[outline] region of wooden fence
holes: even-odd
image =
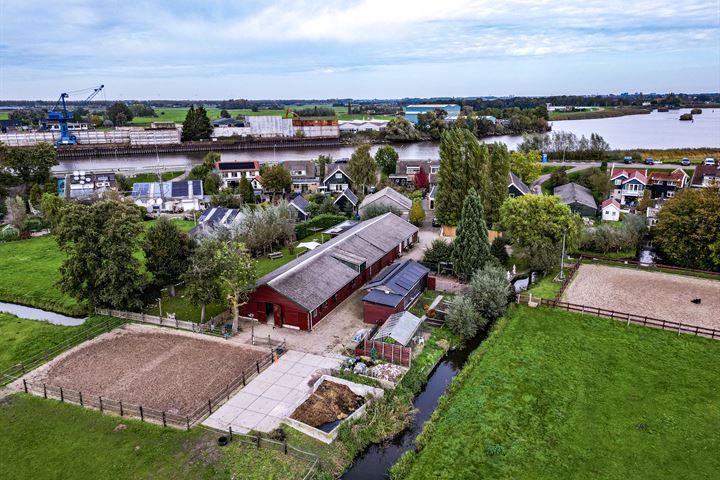
[[[222,388],[191,412],[181,415],[129,403],[96,395],[81,392],[43,383],[32,383],[23,379],[23,390],[27,393],[78,405],[103,412],[109,412],[122,416],[137,418],[144,422],[156,423],[165,427],[171,427],[189,430],[193,426],[199,423],[207,416],[211,414],[235,392],[238,388],[243,387],[280,357],[287,350],[284,341],[280,346],[274,349],[260,360],[256,361],[254,366],[244,371],[232,381]]]
[[[157,316],[140,313],[109,309],[97,308],[95,310],[97,314],[115,317],[142,323],[157,325],[163,327],[173,328],[205,334],[219,336],[224,335],[222,323],[216,326],[216,319],[224,322],[224,312],[214,318],[210,321],[203,324],[176,319],[165,318]]]
[[[118,319],[108,319],[106,321],[84,330],[66,339],[54,347],[45,350],[41,353],[32,357],[26,359],[0,372],[0,385],[4,385],[18,379],[26,373],[43,364],[61,353],[103,333],[108,332],[126,322]]]
[[[634,266],[646,270],[657,270],[661,271],[666,270],[676,273],[699,274],[712,278],[720,279],[720,272],[708,271],[709,270],[693,269],[669,265],[644,263],[636,260],[622,260],[596,255],[589,255],[583,254],[578,257],[582,260],[587,260],[600,263],[610,263],[621,264],[627,266]]]
[[[567,268],[567,273],[566,277],[562,283],[560,288],[556,295],[555,300],[560,301],[566,289],[569,285],[577,271],[581,263],[581,259],[579,257],[575,264]]]
[[[366,339],[355,348],[355,356],[374,356],[376,358],[383,359],[392,363],[409,367],[412,360],[412,348],[403,346],[398,344],[392,344],[380,341],[369,341]]]
[[[533,297],[532,301],[542,306],[547,306],[564,310],[603,317],[615,320],[626,322],[626,324],[634,324],[676,332],[695,335],[717,340],[720,340],[720,330],[696,325],[687,324],[640,315],[600,308],[563,302],[558,300],[550,300],[537,297]],[[522,294],[517,296],[517,303],[522,304],[528,304],[531,296]]]

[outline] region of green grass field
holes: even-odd
[[[9,112],[0,112],[0,120],[7,120],[9,117]]]
[[[720,388],[720,370],[710,367],[720,362],[720,342],[608,320],[544,308],[513,307],[506,318],[499,321],[489,339],[471,357],[417,441],[420,453],[406,454],[394,468],[394,478],[421,479],[486,479],[509,478],[536,479],[705,479],[716,478],[720,468]]]
[[[199,428],[186,432],[107,415],[76,406],[21,394],[17,394],[0,402],[0,470],[4,478],[16,480],[61,479],[65,478],[82,479],[218,479],[239,478],[251,480],[270,479],[301,479],[309,467],[307,463],[266,448],[257,449],[252,446],[235,441],[222,449],[215,444],[218,434]],[[128,428],[115,431],[116,426],[123,424]]]
[[[74,316],[82,315],[86,312],[86,308],[71,297],[60,292],[56,285],[60,277],[59,269],[65,257],[55,241],[54,237],[48,235],[41,237],[0,244],[0,301],[18,303]],[[178,227],[186,231],[195,226],[193,221],[177,220]],[[137,252],[136,258],[143,260],[142,252]],[[151,226],[155,221],[148,221],[145,226]]]
[[[156,173],[142,173],[128,178],[130,185],[141,182],[145,183],[150,182],[158,182],[158,177]],[[162,182],[169,181],[183,174],[183,171],[170,171],[161,173]]]
[[[552,272],[535,283],[527,292],[536,296],[547,299],[555,299],[555,297],[559,291],[561,286],[561,282],[555,282],[554,279],[559,272],[559,269]]]

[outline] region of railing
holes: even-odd
[[[660,319],[652,317],[589,306],[569,303],[556,300],[550,300],[537,297],[533,297],[531,300],[541,306],[546,306],[584,314],[589,314],[597,316],[625,322],[627,325],[632,324],[639,325],[671,331],[705,337],[716,340],[720,340],[720,330],[701,326]],[[520,294],[517,298],[517,304],[527,304],[530,300],[530,295]]]
[[[142,421],[154,423],[167,427],[171,427],[189,430],[193,426],[201,421],[229,398],[239,388],[246,385],[253,378],[258,375],[270,365],[286,351],[285,342],[275,349],[261,360],[257,360],[254,366],[245,370],[237,377],[196,409],[184,415],[172,413],[101,396],[68,389],[44,383],[33,383],[23,379],[22,383],[24,392],[82,406],[91,409],[96,409],[102,412],[110,412],[123,416],[138,418]]]
[[[578,257],[582,260],[587,260],[595,262],[614,263],[628,265],[633,265],[639,268],[647,269],[668,270],[674,272],[683,272],[691,274],[699,274],[713,278],[720,279],[720,272],[698,269],[694,269],[669,265],[642,262],[634,260],[623,260],[611,258],[599,255],[589,255],[583,254]]]
[[[118,319],[109,319],[104,322],[94,326],[68,338],[52,348],[46,349],[43,353],[24,360],[0,372],[0,385],[4,385],[18,379],[26,373],[45,363],[59,354],[96,336],[109,331],[125,323]]]
[[[562,283],[556,295],[555,300],[557,301],[561,300],[562,296],[577,272],[582,260],[578,258],[575,264],[569,267],[568,268],[566,277]]]
[[[217,336],[229,335],[222,327],[222,323],[218,326],[214,325],[217,318],[224,322],[223,314],[216,316],[209,322],[203,324],[182,320],[169,318],[165,318],[148,314],[109,309],[96,308],[96,314],[115,317],[142,323],[157,325],[163,327],[174,328],[199,333]]]

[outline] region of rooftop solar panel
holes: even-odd
[[[188,182],[172,182],[171,187],[172,185],[172,190],[171,197],[187,197],[189,192],[188,186]]]

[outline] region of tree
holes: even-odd
[[[7,214],[5,215],[9,218],[9,223],[17,228],[21,232],[25,231],[27,219],[27,215],[25,202],[19,195],[14,197],[9,197],[5,199],[5,203]]]
[[[511,171],[520,177],[523,182],[530,185],[533,182],[540,176],[541,170],[541,158],[540,153],[536,150],[531,150],[525,154],[518,152],[511,152]]]
[[[218,175],[214,174],[208,174],[203,181],[203,190],[205,195],[216,195],[219,191],[219,184],[220,184]]]
[[[452,262],[452,255],[453,249],[452,244],[447,242],[441,238],[436,238],[432,242],[430,247],[426,249],[423,258],[423,262],[431,264],[448,263]]]
[[[222,109],[220,112],[220,117],[223,118],[231,118],[230,114],[229,113],[226,109]]]
[[[31,207],[35,208],[39,208],[40,204],[41,195],[42,195],[40,187],[36,182],[31,187],[28,198]]]
[[[510,155],[505,145],[501,143],[495,143],[490,150],[490,155],[486,173],[487,181],[483,206],[488,225],[492,226],[500,220],[500,209],[506,198],[508,198],[508,182],[510,170]]]
[[[453,243],[453,252],[452,256],[454,269],[460,278],[469,278],[475,271],[484,266],[491,257],[487,231],[482,204],[475,190],[471,189],[464,201],[460,221],[457,228],[457,235]]]
[[[473,275],[470,286],[470,291],[469,295],[476,310],[480,316],[490,321],[495,320],[503,315],[507,308],[511,293],[510,286],[505,269],[491,262],[485,265],[483,269],[479,270]]]
[[[33,183],[44,184],[50,179],[50,172],[52,167],[58,165],[57,154],[55,149],[51,144],[43,142],[30,147],[13,147],[0,149],[0,170],[5,170],[22,183],[27,184]]]
[[[119,192],[123,192],[126,193],[131,192],[132,188],[132,184],[126,176],[122,174],[118,173],[115,176],[117,188]]]
[[[398,142],[419,140],[421,137],[420,133],[416,130],[412,123],[402,117],[390,119],[384,132],[386,140],[396,141]]]
[[[369,152],[371,147],[371,144],[363,144],[356,148],[352,155],[348,164],[348,175],[352,178],[353,184],[357,192],[364,194],[367,186],[376,184],[377,179],[377,165]]]
[[[233,312],[233,320],[232,329],[233,333],[238,332],[239,318],[239,308],[247,302],[251,293],[254,289],[254,285],[256,277],[256,265],[244,244],[233,239],[224,242],[220,242],[215,253],[216,261],[221,265],[218,278],[221,289]]]
[[[187,270],[182,277],[185,283],[185,294],[192,305],[201,305],[201,323],[205,323],[206,305],[212,303],[221,301],[221,292],[219,282],[220,265],[215,254],[219,247],[219,241],[212,239],[202,239],[194,249],[189,259],[189,265]]]
[[[421,190],[427,190],[430,184],[427,172],[425,172],[424,168],[420,165],[418,172],[414,176],[414,181],[415,187]]]
[[[228,190],[221,190],[218,194],[211,197],[210,204],[212,207],[235,208],[240,208],[243,203],[243,198],[239,195],[237,195]]]
[[[409,222],[416,226],[421,226],[425,218],[425,212],[423,208],[420,200],[414,200],[412,204],[411,208],[409,212]]]
[[[326,166],[333,163],[333,159],[332,156],[326,155],[320,155],[315,162],[318,168],[318,176],[320,177],[321,181],[325,178]]]
[[[541,272],[546,275],[559,265],[562,252],[562,246],[560,242],[543,241],[539,241],[526,247],[526,254],[529,268],[534,271]]]
[[[501,223],[504,230],[517,245],[523,248],[539,244],[557,244],[562,241],[563,233],[567,233],[566,241],[567,249],[572,250],[576,248],[579,238],[581,220],[578,215],[573,215],[569,207],[561,202],[559,198],[554,196],[525,195],[525,196],[508,199],[501,208]]]
[[[375,202],[362,209],[361,216],[361,220],[367,220],[379,216],[383,215],[386,213],[392,213],[400,217],[402,216],[402,212],[396,206],[388,204],[380,204],[377,202]]]
[[[589,149],[593,158],[597,159],[601,159],[610,148],[609,144],[605,141],[603,137],[596,133],[591,133]]]
[[[240,181],[237,189],[242,199],[243,203],[248,204],[255,203],[255,193],[250,182],[247,178],[243,176]]]
[[[262,181],[264,189],[273,193],[273,196],[278,193],[284,196],[287,190],[288,191],[292,184],[292,179],[288,170],[281,165],[273,165],[264,172],[262,176]]]
[[[497,236],[492,242],[490,247],[490,251],[493,257],[497,260],[500,265],[506,266],[509,259],[509,256],[507,252],[506,246],[508,242],[505,238],[501,236]]]
[[[668,200],[658,214],[658,221],[653,230],[653,237],[660,250],[664,259],[675,265],[691,268],[720,271],[720,186],[716,184],[699,190],[685,190]]]
[[[450,303],[446,317],[446,325],[450,331],[460,336],[464,339],[468,339],[472,338],[477,334],[478,328],[484,327],[487,321],[479,315],[470,297],[465,295],[458,295],[453,299],[452,303]]]
[[[159,286],[169,285],[171,297],[175,297],[175,284],[179,282],[181,277],[188,267],[188,259],[191,253],[191,242],[187,234],[179,229],[168,217],[162,216],[146,231],[143,247],[146,261],[145,263],[147,271],[151,273]]]
[[[378,149],[375,155],[375,160],[382,173],[389,175],[395,174],[396,170],[396,166],[399,156],[396,150],[390,145],[385,145]]]
[[[431,139],[436,140],[440,138],[443,131],[447,129],[447,124],[444,118],[447,112],[441,112],[434,111],[432,112],[421,113],[417,115],[418,120],[417,129],[422,132],[426,133]],[[445,115],[441,114],[445,113]]]
[[[128,309],[139,308],[142,303],[139,296],[145,282],[140,263],[134,255],[140,245],[139,237],[143,230],[143,211],[136,206],[110,200],[102,200],[89,205],[78,203],[68,204],[54,233],[59,246],[67,256],[60,267],[60,279],[58,283],[61,290],[79,300],[88,302],[91,307],[107,307],[119,309]]]
[[[111,120],[115,126],[122,126],[126,123],[131,121],[134,117],[132,112],[128,105],[122,102],[116,102],[107,109],[105,113],[105,118]]]
[[[209,118],[204,107],[200,106],[196,109],[192,104],[186,115],[185,121],[183,122],[182,141],[195,141],[210,138],[213,128]]]
[[[486,189],[486,175],[489,153],[487,147],[478,143],[473,133],[465,129],[453,128],[443,132],[439,148],[440,160],[440,169],[438,175],[438,187],[436,201],[436,215],[441,224],[450,226],[457,225],[464,199],[470,188],[474,188],[483,202]]]
[[[56,228],[62,218],[63,210],[66,205],[65,201],[57,195],[52,193],[44,193],[41,198],[40,207],[43,217],[50,225],[52,229]]]

